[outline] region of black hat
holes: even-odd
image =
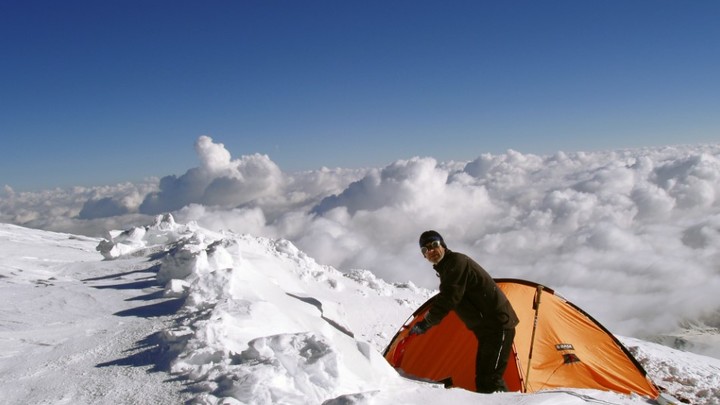
[[[445,248],[447,247],[441,235],[437,232],[433,230],[429,230],[422,233],[419,239],[419,243],[420,247],[422,247],[433,241],[440,241],[441,245]]]

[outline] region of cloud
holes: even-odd
[[[108,197],[97,200],[93,199],[86,201],[77,217],[80,219],[90,219],[110,217],[123,215],[129,213],[129,209],[114,198]]]
[[[157,189],[157,181],[151,179],[142,183],[123,183],[110,186],[90,187],[75,187],[64,189],[55,189],[36,192],[16,192],[7,186],[0,200],[0,221],[33,228],[95,236],[104,236],[108,230],[146,222],[153,218],[138,213],[137,207],[144,196]]]
[[[494,276],[523,278],[546,284],[581,306],[616,333],[639,335],[670,331],[685,320],[713,319],[720,308],[720,296],[715,293],[720,286],[720,145],[699,145],[586,153],[564,153],[541,156],[511,151],[498,155],[484,154],[468,162],[439,162],[431,157],[416,157],[365,170],[327,169],[285,174],[267,155],[253,154],[234,159],[223,145],[201,136],[195,145],[200,164],[179,177],[169,175],[154,183],[36,193],[17,193],[6,187],[0,200],[0,220],[40,228],[82,233],[98,231],[102,226],[118,229],[149,221],[150,215],[172,211],[179,222],[195,221],[208,228],[290,240],[321,263],[332,265],[343,271],[366,269],[389,281],[402,282],[410,280],[423,287],[437,287],[436,274],[420,254],[416,239],[423,230],[434,229],[442,233],[451,249],[470,254]]]
[[[656,169],[652,180],[670,194],[681,208],[704,207],[708,208],[714,205],[720,195],[720,163],[717,157],[704,153],[685,157],[678,160],[666,163]]]
[[[200,136],[195,146],[201,165],[188,171],[180,177],[168,176],[161,179],[159,191],[149,194],[139,207],[140,212],[146,214],[157,214],[176,210],[193,203],[231,208],[245,204],[263,197],[274,195],[282,188],[284,180],[281,170],[265,155],[256,154],[242,157],[236,160],[231,160],[231,155],[222,144],[215,144],[210,137]]]
[[[201,136],[196,143],[195,147],[201,166],[189,170],[180,177],[168,176],[161,179],[159,190],[146,196],[139,208],[140,213],[152,215],[178,210],[191,204],[198,204],[211,207],[229,209],[257,206],[261,206],[269,210],[268,214],[272,219],[276,211],[285,211],[289,208],[296,209],[316,202],[330,193],[340,190],[365,171],[323,169],[291,175],[283,173],[279,167],[266,155],[258,154],[247,155],[233,161],[223,144],[215,144],[210,137]]]
[[[375,211],[385,207],[399,207],[408,211],[412,211],[422,208],[427,208],[427,199],[416,199],[421,191],[431,193],[435,191],[444,189],[448,175],[447,170],[437,170],[437,162],[430,158],[416,158],[409,160],[402,160],[391,164],[381,170],[373,169],[362,179],[352,183],[342,193],[328,197],[315,207],[314,212],[322,214],[340,206],[345,207],[352,216],[359,211]]]
[[[137,184],[125,183],[108,186],[45,190],[40,192],[16,192],[6,184],[0,195],[0,221],[53,231],[81,233],[90,236],[104,236],[108,229],[139,225],[152,220],[156,214],[181,210],[225,217],[221,212],[236,212],[243,209],[258,210],[268,223],[289,212],[305,212],[329,195],[342,192],[350,183],[364,176],[367,170],[329,168],[297,173],[283,173],[268,156],[259,154],[248,155],[234,160],[222,144],[213,143],[211,138],[203,136],[195,144],[200,166],[189,169],[183,176],[169,176]]]

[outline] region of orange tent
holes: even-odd
[[[554,293],[552,289],[528,281],[511,279],[497,279],[497,283],[511,302],[520,320],[504,379],[510,391],[533,392],[547,389],[570,388],[584,388],[613,391],[626,394],[635,393],[655,399],[660,395],[657,387],[649,380],[644,369],[614,336],[584,311]],[[443,383],[447,385],[475,391],[475,356],[478,344],[474,334],[466,328],[453,311],[440,323],[422,335],[409,335],[410,328],[422,319],[433,304],[434,296],[417,310],[394,337],[384,354],[385,358],[405,376]]]

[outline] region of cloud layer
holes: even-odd
[[[429,156],[396,161],[385,167],[362,170],[330,169],[286,174],[266,155],[255,154],[233,159],[223,145],[201,136],[195,146],[201,164],[180,176],[169,176],[142,184],[123,184],[111,187],[48,191],[40,193],[16,193],[6,185],[0,200],[0,221],[38,228],[94,235],[147,222],[152,215],[171,211],[180,222],[195,221],[213,230],[230,229],[259,236],[289,239],[319,261],[343,270],[368,269],[388,281],[411,281],[433,289],[438,281],[428,263],[421,257],[416,240],[421,231],[432,228],[443,234],[450,248],[471,255],[496,277],[518,277],[543,283],[562,293],[617,333],[639,336],[670,331],[686,320],[701,320],[720,327],[720,250],[720,145],[701,145],[586,153],[557,153],[546,157],[512,151],[497,155],[484,154],[469,162],[439,162]]]

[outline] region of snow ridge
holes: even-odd
[[[647,398],[586,390],[559,391],[534,395],[507,393],[484,396],[458,389],[445,390],[433,385],[401,378],[380,355],[390,339],[411,313],[433,293],[409,283],[389,284],[365,270],[357,269],[344,274],[329,266],[321,265],[286,240],[276,240],[226,232],[212,232],[192,224],[176,224],[171,215],[159,216],[153,225],[115,233],[97,247],[107,260],[142,255],[161,259],[156,281],[163,283],[165,296],[182,302],[173,323],[162,332],[163,350],[171,373],[186,380],[200,404],[364,404],[441,402],[502,404],[521,403],[533,404],[607,402],[618,404],[647,404]],[[666,347],[629,338],[621,338],[649,372],[652,379],[670,392],[695,404],[720,404],[720,360],[698,356],[684,363],[676,359],[689,355]]]
[[[346,394],[377,391],[400,378],[379,353],[381,341],[371,342],[355,339],[354,325],[348,325],[343,308],[343,295],[349,291],[361,291],[363,296],[374,295],[395,306],[397,328],[413,310],[407,302],[420,303],[407,297],[399,302],[392,297],[402,297],[407,288],[399,288],[378,280],[370,272],[353,272],[351,279],[331,267],[319,265],[288,241],[209,232],[194,225],[177,225],[171,215],[166,215],[150,226],[119,233],[114,238],[101,242],[98,248],[106,258],[118,258],[143,252],[165,250],[156,279],[165,285],[165,296],[184,300],[177,323],[162,334],[171,358],[170,372],[191,380],[203,403],[301,403],[317,403]]]

